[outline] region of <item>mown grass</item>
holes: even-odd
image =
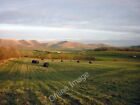
[[[38,64],[31,64],[31,58],[22,58],[13,60],[8,62],[0,67],[0,105],[139,105],[140,103],[139,99],[140,95],[140,87],[139,83],[140,79],[140,64],[137,59],[129,58],[129,57],[124,60],[119,56],[117,61],[108,60],[94,61],[93,64],[90,64],[86,61],[81,61],[80,63],[76,63],[76,61],[68,61],[60,62],[60,60],[50,61],[52,60],[45,60],[51,62],[49,68],[45,68],[42,66],[45,59]],[[64,88],[64,86],[68,86],[68,82],[76,79],[80,76],[86,72],[88,72],[90,76],[87,80],[79,84],[78,84],[60,97],[58,97],[52,104],[48,97],[54,93],[59,91],[59,90]],[[111,57],[102,56],[103,59]],[[113,57],[110,58],[114,59]]]

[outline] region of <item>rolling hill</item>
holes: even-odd
[[[108,47],[108,45],[100,44],[86,44],[77,42],[63,41],[55,41],[45,42],[41,42],[34,40],[24,40],[8,39],[0,39],[0,46],[10,46],[15,47],[21,49],[45,49],[49,48],[54,49],[93,49],[103,47]]]

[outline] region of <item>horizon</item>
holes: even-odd
[[[113,46],[116,47],[127,47],[136,46],[140,46],[140,44],[139,40],[133,41],[135,40],[127,40],[123,41],[117,40],[86,40],[88,41],[84,40],[85,41],[79,40],[58,40],[54,39],[50,40],[40,40],[30,39],[26,40],[28,39],[23,39],[9,38],[0,38],[1,41],[1,39],[4,40],[19,40],[32,41],[36,41],[40,43],[56,42],[60,42],[64,41],[73,42],[87,44],[102,44],[109,45],[113,47]]]

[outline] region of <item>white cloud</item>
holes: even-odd
[[[40,39],[38,40],[51,39],[68,40],[68,39],[75,40],[92,40],[90,39],[98,40],[102,40],[119,39],[129,39],[134,37],[132,35],[128,35],[130,34],[129,32],[125,32],[121,31],[122,32],[116,31],[104,30],[92,29],[76,28],[60,27],[56,27],[38,26],[23,25],[9,24],[0,24],[0,37],[10,37],[26,39]],[[138,38],[138,36],[136,35],[134,36]]]
[[[126,32],[111,31],[107,30],[108,31],[104,30],[90,29],[76,28],[59,27],[52,27],[40,26],[36,26],[22,25],[8,24],[0,24],[0,30],[3,31],[28,31],[26,32],[31,31],[46,32],[64,32],[79,33],[99,33],[108,34],[106,33],[111,34],[123,34],[128,33]]]

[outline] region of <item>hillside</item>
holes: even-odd
[[[93,49],[103,47],[108,47],[107,45],[101,44],[85,44],[76,42],[64,41],[57,41],[45,42],[41,42],[34,40],[24,40],[8,39],[0,39],[0,46],[10,46],[22,49],[22,48],[27,49],[48,49],[46,48],[55,49]]]
[[[32,48],[41,47],[41,45],[38,41],[32,40],[23,40],[9,39],[0,39],[0,44],[1,48],[3,46],[8,46],[18,48],[23,48],[27,49]]]

